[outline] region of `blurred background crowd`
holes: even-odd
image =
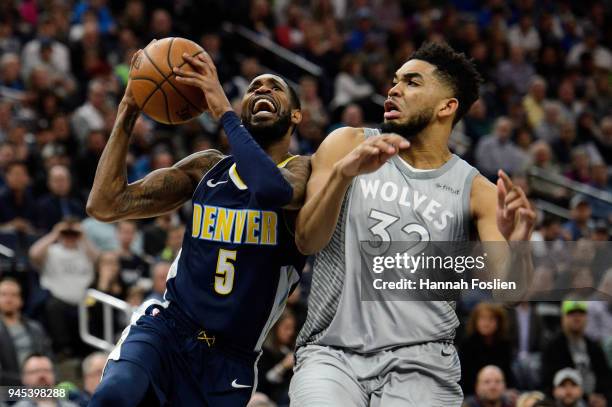
[[[612,7],[609,1],[495,0],[420,1],[416,0],[90,0],[2,0],[0,6],[0,385],[53,385],[61,381],[71,392],[71,400],[60,405],[86,405],[104,366],[105,355],[82,342],[78,328],[78,307],[91,287],[137,306],[149,298],[162,298],[168,270],[181,245],[188,207],[155,219],[104,224],[86,216],[84,207],[100,156],[111,131],[133,53],[153,39],[179,35],[200,43],[214,59],[222,83],[236,110],[249,81],[261,72],[278,72],[288,78],[299,93],[304,118],[292,140],[291,152],[311,155],[329,132],[341,126],[374,126],[382,120],[382,104],[394,72],[423,41],[446,41],[472,58],[484,79],[480,98],[454,130],[450,142],[452,150],[492,180],[500,167],[525,189],[538,209],[538,225],[533,239],[540,243],[534,253],[538,259],[534,289],[554,290],[560,275],[587,289],[574,293],[585,301],[538,301],[505,308],[475,296],[457,304],[462,324],[457,335],[467,406],[603,406],[612,403],[612,252],[595,244],[609,241],[612,216],[612,184],[609,177],[612,164]],[[209,148],[228,149],[220,126],[205,114],[182,126],[164,126],[141,116],[135,124],[127,163],[130,182],[155,169],[170,166],[190,153]],[[295,337],[305,319],[311,267],[307,265],[301,285],[292,295],[287,309],[269,335],[259,367],[259,390],[251,406],[287,406]],[[102,306],[88,297],[89,331],[102,337]],[[112,322],[117,333],[128,321],[117,313]],[[580,241],[574,253],[567,253],[566,241]]]

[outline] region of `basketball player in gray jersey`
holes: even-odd
[[[460,364],[453,343],[455,330],[459,324],[452,301],[360,301],[360,241],[467,241],[473,235],[483,241],[508,241],[529,240],[535,217],[523,191],[502,172],[496,186],[480,175],[477,170],[448,150],[448,139],[452,129],[478,97],[479,75],[469,61],[446,45],[424,44],[397,72],[386,102],[382,134],[378,129],[341,128],[329,135],[312,158],[312,174],[308,183],[306,202],[298,217],[296,241],[301,251],[307,254],[317,253],[307,319],[298,337],[295,372],[290,389],[291,405],[296,407],[337,406],[349,407],[384,406],[444,407],[461,405],[463,395],[459,386]]]

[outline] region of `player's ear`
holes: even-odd
[[[449,117],[453,116],[457,110],[458,106],[458,100],[455,98],[449,98],[451,99],[446,99],[441,102],[441,105],[438,112],[438,116],[442,118]]]
[[[302,119],[302,115],[301,110],[297,109],[293,109],[291,113],[291,123],[296,125],[300,123]]]

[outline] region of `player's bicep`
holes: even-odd
[[[480,241],[486,242],[499,241],[506,241],[498,228],[496,216],[497,206],[497,193],[495,185],[479,174],[474,180],[471,195],[471,210]]]
[[[222,154],[215,150],[208,150],[195,153],[178,162],[172,167],[155,170],[139,180],[127,185],[126,189],[117,199],[118,214],[120,219],[131,218],[143,218],[161,215],[177,208],[190,199],[201,177],[219,161],[223,158]]]

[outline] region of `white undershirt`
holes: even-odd
[[[398,157],[403,164],[409,169],[414,172],[429,172],[437,170],[435,169],[419,169],[412,166],[406,161],[400,157],[398,155]]]

